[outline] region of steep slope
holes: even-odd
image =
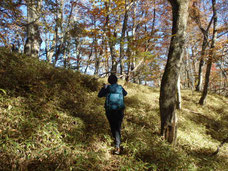
[[[158,170],[187,170],[191,169],[208,170],[225,170],[228,164],[227,153],[228,144],[224,145],[216,156],[211,156],[223,139],[227,137],[228,115],[227,98],[216,95],[209,95],[207,105],[203,107],[197,104],[200,94],[187,90],[182,90],[183,100],[183,109],[178,112],[179,119],[178,140],[175,149],[166,143],[159,135],[160,122],[158,101],[159,95],[159,90],[144,86],[129,83],[125,86],[123,81],[119,81],[129,93],[125,100],[127,106],[123,126],[123,155],[115,156],[111,154],[113,145],[103,107],[104,99],[98,99],[97,94],[99,89],[106,80],[85,75],[69,70],[54,67],[42,61],[21,55],[11,53],[1,48],[0,53],[0,123],[0,170]]]

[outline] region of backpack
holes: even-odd
[[[108,92],[109,92],[106,97],[106,105],[105,105],[107,110],[121,110],[125,108],[124,101],[123,90],[121,85],[116,84],[112,84],[107,87],[108,88]]]

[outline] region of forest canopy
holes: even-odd
[[[16,168],[32,170],[39,167],[64,168],[98,168],[109,170],[132,168],[139,170],[158,169],[190,169],[205,168],[223,170],[225,163],[225,150],[220,150],[227,142],[227,102],[228,90],[227,86],[228,58],[228,2],[224,0],[1,0],[0,5],[0,94],[0,120],[3,124],[0,128],[2,149],[0,155],[0,168]],[[126,151],[130,157],[129,161],[124,155],[119,161],[123,166],[113,166],[111,162],[106,166],[108,157],[114,162],[118,160],[109,154],[111,141],[108,135],[106,125],[102,122],[105,115],[100,115],[103,111],[102,100],[98,100],[97,94],[100,87],[105,83],[104,79],[113,74],[118,77],[120,83],[128,92],[126,99],[126,127],[124,134]],[[105,146],[101,148],[95,145],[97,141]],[[165,163],[170,159],[169,155],[176,159]],[[93,161],[103,165],[94,166]],[[107,86],[103,85],[103,89],[108,92]],[[46,147],[38,152],[40,146]],[[177,127],[180,135],[177,139]],[[180,151],[176,152],[175,144]],[[49,143],[43,145],[44,140]],[[96,136],[96,127],[99,131]],[[52,141],[56,143],[53,147]],[[185,165],[180,164],[184,161]]]
[[[164,0],[161,1],[137,0],[63,0],[59,1],[55,0],[5,0],[0,2],[0,15],[1,19],[0,26],[0,45],[9,47],[22,53],[26,53],[59,67],[70,68],[85,73],[94,75],[104,76],[112,71],[117,73],[132,82],[147,84],[155,87],[159,87],[166,62],[170,44],[172,25],[172,11],[170,3]],[[191,0],[189,3],[189,15],[187,23],[187,29],[186,44],[184,48],[181,71],[181,83],[182,87],[194,89],[198,85],[200,62],[205,64],[209,55],[213,29],[211,22],[213,15],[212,5],[210,0]],[[216,44],[215,45],[216,55],[213,59],[210,87],[211,91],[219,93],[226,94],[227,74],[227,1],[223,0],[216,1],[218,23],[216,28],[218,32]],[[201,72],[205,72],[204,65]]]

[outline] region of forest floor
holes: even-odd
[[[98,91],[106,80],[97,78],[61,68],[55,68],[43,61],[39,61],[22,55],[13,54],[1,49],[0,50],[0,155],[0,170],[29,170],[33,171],[40,170],[141,170],[227,170],[228,162],[228,143],[223,145],[217,155],[211,156],[220,144],[228,135],[228,98],[214,94],[209,94],[207,98],[207,104],[203,106],[198,104],[201,93],[188,90],[182,90],[182,109],[177,111],[178,115],[178,132],[177,143],[175,147],[171,146],[159,136],[160,123],[159,110],[159,89],[131,83],[126,84],[122,81],[118,82],[129,92],[125,99],[126,107],[125,115],[122,127],[123,151],[121,155],[112,155],[113,143],[103,107],[104,99],[97,98]]]

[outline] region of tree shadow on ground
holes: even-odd
[[[221,155],[217,155],[213,156],[214,151],[211,150],[213,149],[201,148],[197,150],[193,150],[189,151],[188,155],[189,155],[197,160],[197,164],[199,167],[202,166],[205,168],[203,169],[213,170],[220,170],[223,168],[227,168],[226,167],[228,164],[228,162],[227,157]],[[222,168],[218,168],[218,167],[222,167]]]
[[[128,97],[125,102],[127,107],[125,111],[125,118],[127,122],[135,124],[141,127],[141,128],[152,129],[156,129],[160,122],[159,121],[159,116],[158,118],[159,112],[159,108],[155,107],[150,104],[150,102],[143,102],[138,99],[137,96],[130,96],[132,97]]]
[[[12,140],[13,142],[15,138],[15,143],[23,144],[34,143],[29,141],[36,141],[33,137],[39,129],[52,122],[54,129],[58,129],[61,135],[62,135],[61,139],[69,148],[74,146],[78,144],[83,144],[83,148],[86,147],[91,147],[91,144],[96,143],[97,140],[105,135],[109,134],[108,127],[108,121],[107,123],[103,110],[101,113],[99,108],[96,105],[93,113],[83,113],[84,109],[86,111],[87,105],[81,106],[73,101],[62,99],[64,101],[63,106],[56,104],[50,104],[53,105],[58,105],[49,107],[49,99],[42,99],[42,97],[33,97],[34,99],[23,98],[23,110],[26,111],[22,115],[23,117],[18,124],[17,130],[18,134],[14,134],[13,136],[7,135],[8,138],[13,138]],[[68,163],[69,156],[64,156],[64,151],[59,154],[53,154],[53,156],[47,156],[47,158],[27,159],[20,163],[21,153],[26,153],[26,149],[22,149],[19,155],[12,152],[6,152],[1,150],[0,153],[1,158],[0,161],[0,170],[10,170],[14,169],[19,170],[22,168],[30,170],[55,170],[58,168],[65,168],[64,164]],[[68,115],[73,117],[78,118],[84,123],[85,127],[79,129],[75,129],[68,131],[61,131],[58,126],[61,125],[60,119],[57,112],[61,112],[62,111]],[[81,158],[87,160],[92,160],[86,164],[92,163],[93,157],[86,158],[86,156],[82,156]],[[75,124],[75,128],[78,125],[72,121],[72,124]],[[1,139],[4,140],[4,136],[2,133]],[[52,107],[56,109],[52,112]],[[44,143],[44,148],[49,148],[45,146]],[[50,150],[53,148],[49,146]],[[65,107],[64,104],[68,104]],[[54,148],[52,152],[55,152]],[[21,165],[27,165],[25,167]],[[41,139],[44,137],[40,137]]]
[[[177,150],[177,148],[174,148],[163,140],[159,135],[155,134],[148,128],[143,136],[141,132],[133,131],[126,140],[130,143],[133,142],[138,142],[134,144],[135,146],[135,158],[140,161],[157,166],[157,167],[150,169],[153,170],[190,170],[195,168],[201,168],[205,170],[220,170],[225,168],[228,163],[227,158],[222,156],[211,156],[213,152],[211,149],[201,148],[197,150],[189,150],[185,149],[181,150]],[[125,154],[134,153],[133,151],[126,150]]]
[[[157,133],[155,133],[149,129],[145,129],[144,132],[139,131],[138,133],[135,129],[135,131],[131,133],[130,134],[127,138],[126,138],[129,144],[133,143],[133,147],[129,149],[124,149],[126,150],[125,154],[127,155],[132,154],[130,155],[135,155],[136,160],[141,161],[142,161],[152,167],[151,170],[170,170],[187,169],[188,165],[190,165],[190,164],[187,157],[182,153],[180,153],[173,148],[167,143],[163,140],[161,138]],[[133,134],[132,136],[130,135]]]
[[[225,126],[224,122],[227,117],[228,116],[221,116],[223,117],[219,120],[216,120],[208,116],[202,115],[204,114],[194,112],[194,114],[190,115],[188,115],[188,119],[196,123],[197,124],[201,124],[205,125],[206,129],[206,133],[210,135],[210,136],[218,141],[222,141],[225,137],[226,138],[223,131],[220,131],[226,127],[226,124]]]

